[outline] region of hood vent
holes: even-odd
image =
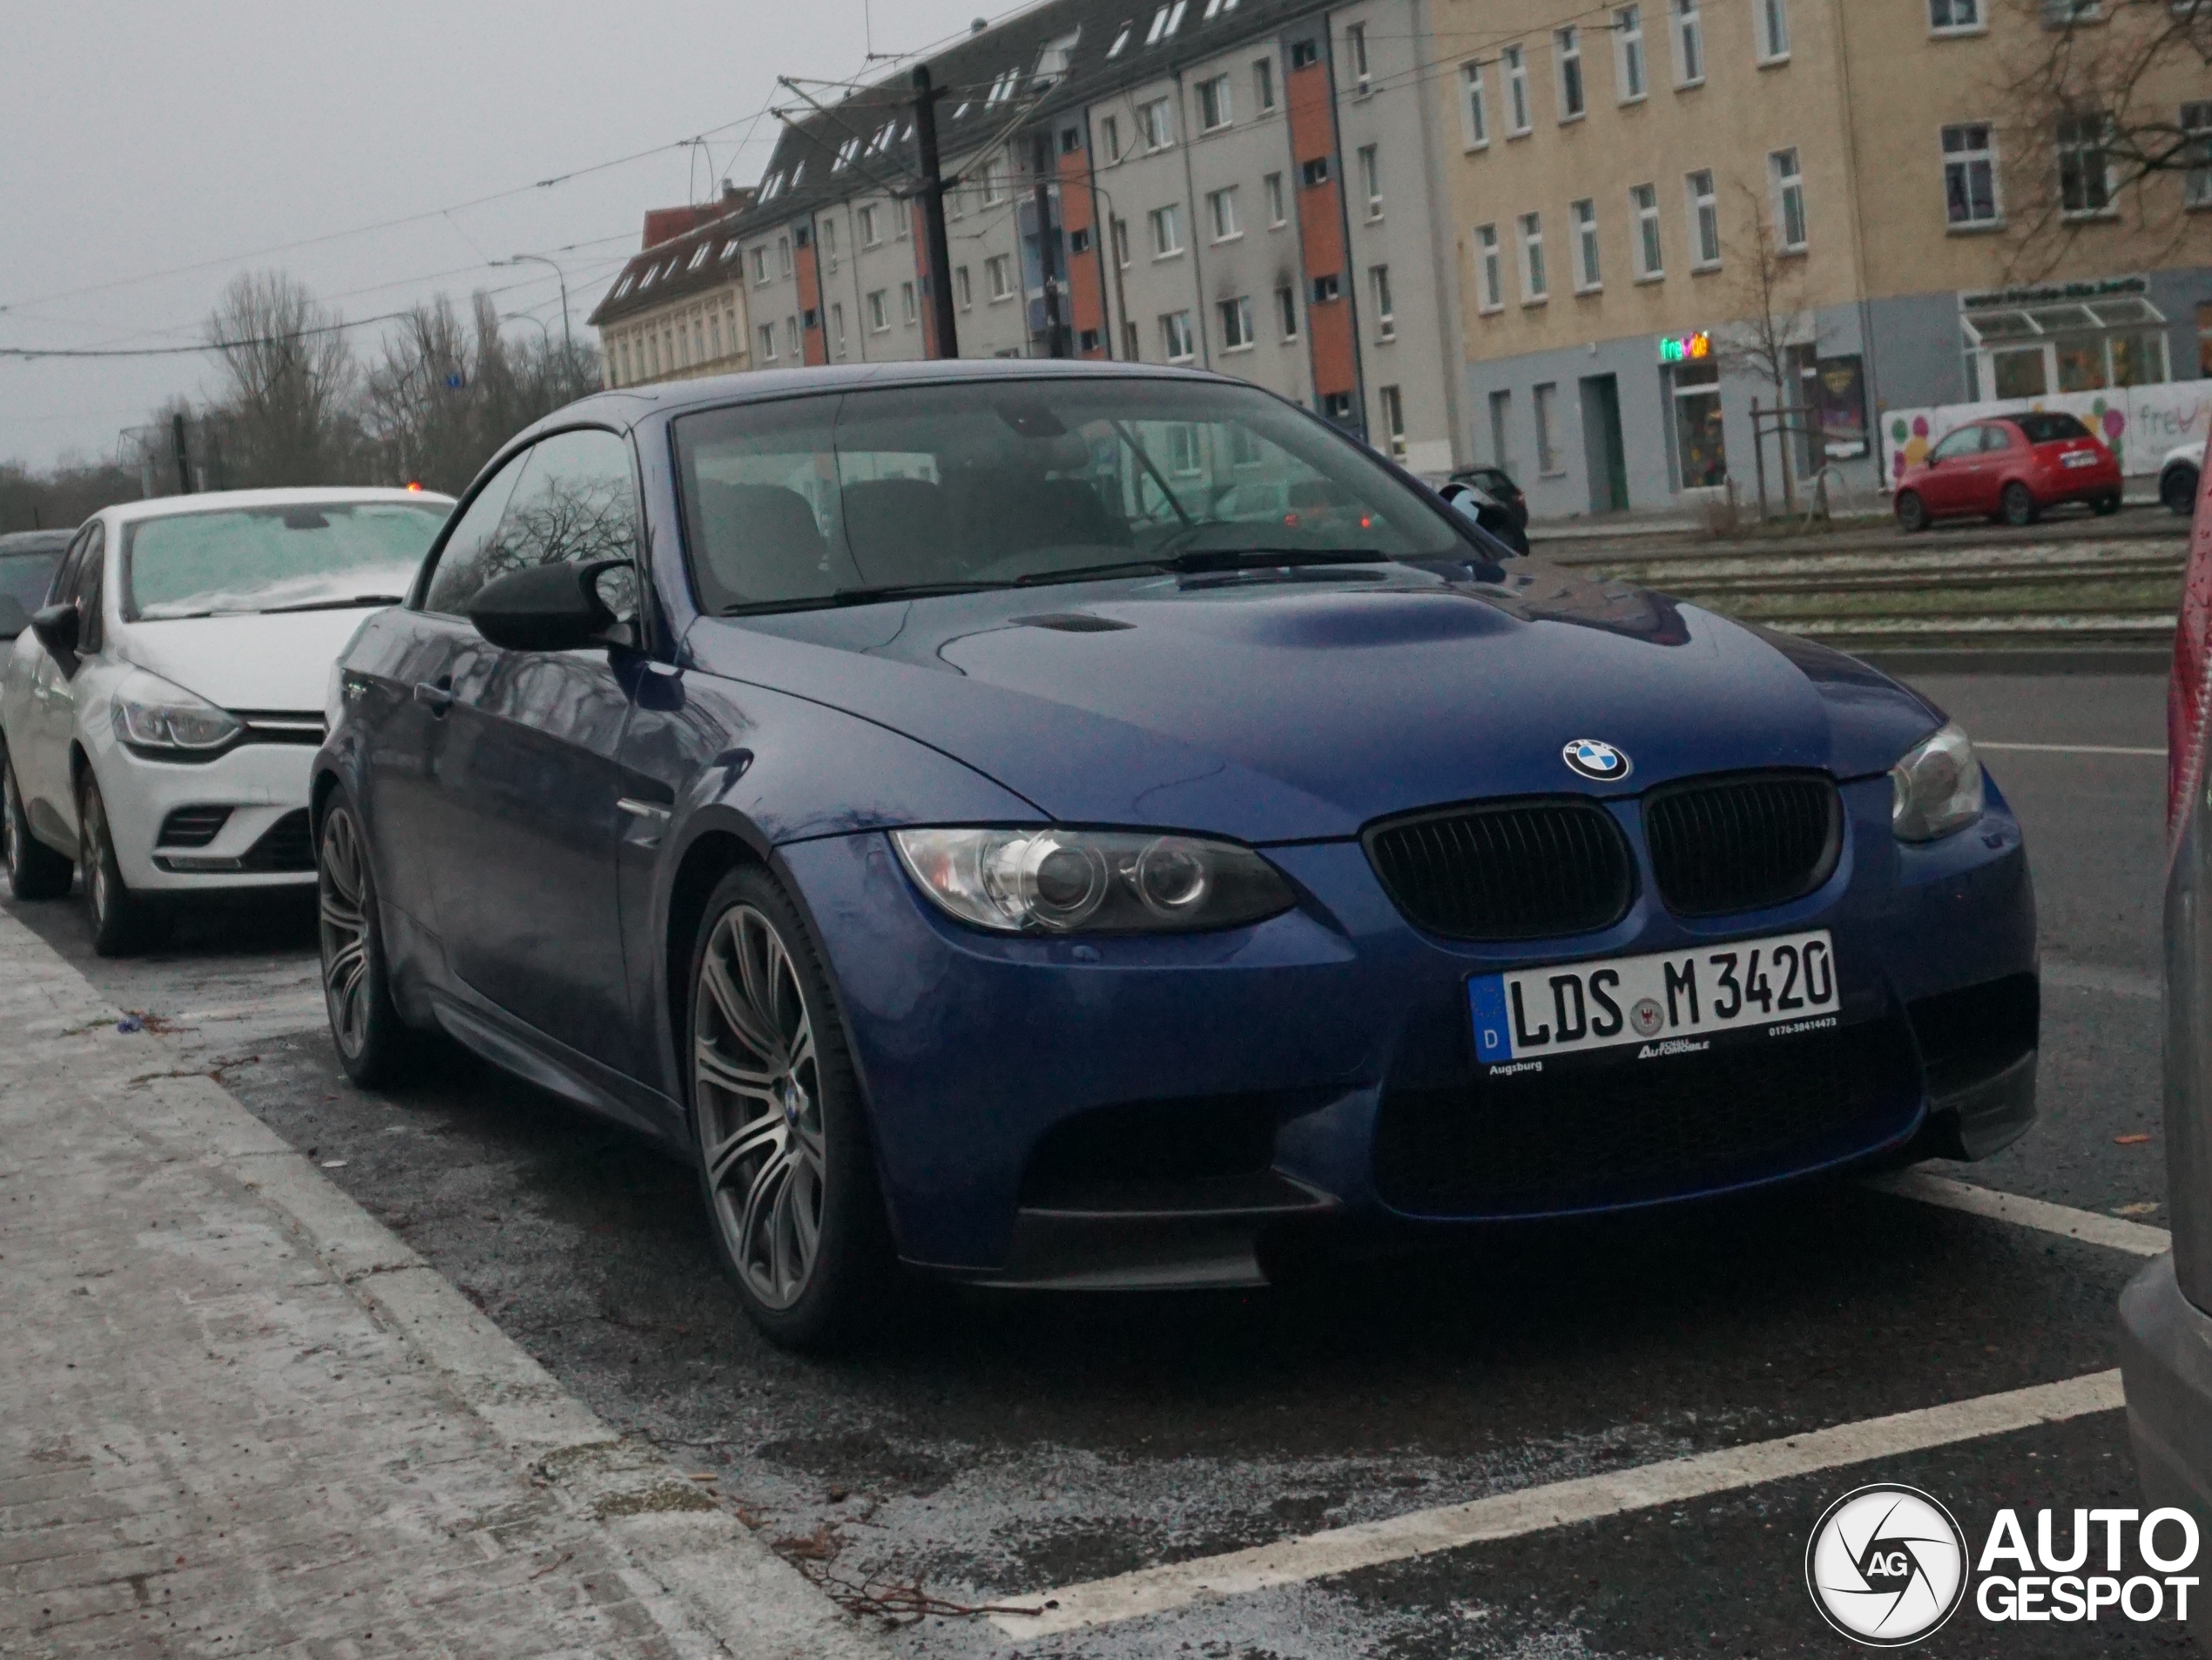
[[[1019,625],[1045,629],[1070,633],[1095,633],[1125,631],[1134,628],[1134,624],[1082,612],[1069,612],[1026,617],[1012,619]]]

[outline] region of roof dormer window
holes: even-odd
[[[1124,23],[1106,55],[1109,59],[1117,57],[1126,47],[1134,31],[1134,23]]]

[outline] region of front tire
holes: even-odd
[[[2114,492],[2095,498],[2092,504],[2094,511],[2098,516],[2110,516],[2119,513],[2122,506],[2122,497],[2119,493]]]
[[[154,941],[161,919],[148,902],[131,891],[121,874],[111,829],[98,781],[88,766],[78,785],[79,864],[84,874],[84,895],[93,948],[98,955],[111,958],[134,954]]]
[[[16,899],[27,901],[51,900],[67,896],[74,869],[70,859],[39,842],[32,833],[10,759],[0,752],[0,843],[4,845],[5,867],[10,892]]]
[[[876,1318],[896,1265],[856,1076],[826,970],[794,904],[770,874],[748,866],[726,875],[708,902],[693,948],[687,1040],[691,1114],[703,1191],[718,1255],[753,1323],[773,1341],[793,1349],[820,1349],[852,1340]]]
[[[424,1052],[423,1036],[406,1025],[390,994],[388,966],[366,842],[351,803],[342,795],[334,795],[325,813],[317,857],[320,955],[327,1014],[341,1066],[356,1087],[374,1090],[403,1080],[412,1073]]]
[[[2038,508],[2032,493],[2025,484],[2016,480],[2006,484],[2000,494],[2000,514],[2004,523],[2013,528],[2024,528],[2033,523],[2038,516]]]
[[[2167,471],[2161,482],[2161,499],[2165,506],[2176,516],[2187,517],[2194,513],[2200,480],[2198,469],[2186,466],[2177,466]]]
[[[1896,516],[1901,530],[1907,534],[1916,534],[1926,529],[1931,518],[1923,499],[1917,492],[1907,490],[1899,493],[1896,503]]]

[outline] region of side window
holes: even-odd
[[[448,615],[461,615],[468,602],[486,581],[482,566],[516,485],[533,452],[526,449],[510,459],[475,498],[448,537],[431,575],[424,601],[425,611]]]
[[[69,597],[75,602],[80,613],[78,653],[89,657],[99,651],[104,645],[103,599],[105,590],[105,528],[96,521],[84,544],[83,557],[77,568]]]
[[[486,547],[475,585],[478,588],[498,577],[531,566],[617,560],[635,562],[641,523],[630,445],[624,438],[604,430],[579,430],[555,435],[532,448],[528,465],[507,505],[497,534]],[[601,590],[618,615],[635,616],[637,607],[635,572],[609,574]]]
[[[1935,460],[1952,461],[1965,455],[1979,453],[1982,446],[1984,428],[1978,426],[1961,429],[1947,436],[1939,443],[1933,454]]]
[[[2005,452],[2012,448],[2012,436],[2009,429],[2000,425],[1992,425],[1984,428],[1983,449],[1986,452]]]
[[[71,543],[57,566],[51,577],[42,605],[49,605],[64,603],[74,595],[77,577],[87,549],[100,527],[96,523],[89,527]]]

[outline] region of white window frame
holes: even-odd
[[[1548,273],[1545,257],[1541,211],[1522,213],[1516,221],[1522,302],[1525,306],[1541,305],[1548,300]]]
[[[902,321],[907,327],[915,327],[919,318],[918,296],[915,284],[912,281],[905,281],[900,284],[900,303]]]
[[[759,347],[759,358],[762,362],[773,362],[779,360],[776,330],[773,323],[765,323],[758,326],[757,331]]]
[[[1408,455],[1409,448],[1404,415],[1401,388],[1396,385],[1386,385],[1378,388],[1379,411],[1389,452],[1393,458],[1403,462]]]
[[[1153,260],[1161,260],[1177,257],[1185,251],[1180,239],[1179,205],[1171,203],[1149,211],[1148,224],[1154,250]]]
[[[1256,346],[1251,296],[1239,297],[1218,302],[1217,308],[1221,321],[1224,353],[1249,352]]]
[[[1163,350],[1167,362],[1184,363],[1195,361],[1197,355],[1195,331],[1192,326],[1190,312],[1187,309],[1163,314],[1159,318]]]
[[[1588,87],[1584,72],[1581,29],[1571,24],[1554,29],[1553,37],[1555,97],[1559,124],[1565,125],[1582,119],[1588,112]]]
[[[1575,285],[1577,294],[1589,294],[1602,291],[1602,255],[1595,205],[1593,199],[1580,199],[1569,204],[1569,224],[1574,234]]]
[[[1685,175],[1685,193],[1692,235],[1692,273],[1709,272],[1720,269],[1723,258],[1719,224],[1717,184],[1712,170],[1697,168]]]
[[[1345,34],[1346,60],[1352,71],[1355,88],[1361,92],[1369,90],[1372,76],[1366,24],[1362,23],[1348,25]]]
[[[1533,107],[1528,85],[1528,74],[1525,46],[1517,44],[1503,47],[1500,55],[1507,85],[1510,138],[1524,137],[1533,132]]]
[[[1946,229],[1957,233],[1981,232],[2002,227],[2005,219],[2000,186],[1995,123],[1964,122],[1944,125],[1939,133]],[[1972,211],[1975,203],[1974,183],[1978,172],[1985,184],[1989,213],[1977,216]],[[1953,211],[1962,196],[1957,192],[1959,180],[1964,182],[1963,199],[1968,209],[1967,216],[1960,217]],[[1980,143],[1967,146],[1977,133]]]
[[[987,291],[990,301],[995,304],[1015,298],[1011,267],[1011,254],[1001,253],[988,256],[986,260]]]
[[[1703,85],[1707,72],[1702,0],[1668,0],[1676,90],[1683,91]]]
[[[872,290],[866,297],[867,318],[869,332],[878,334],[887,333],[890,327],[888,289]]]
[[[1986,34],[1988,30],[1987,13],[1989,0],[1928,0],[1929,33],[1938,37]]]
[[[1238,186],[1229,186],[1207,193],[1205,197],[1212,242],[1216,245],[1240,239],[1243,234],[1238,207]]]
[[[1801,152],[1794,145],[1769,153],[1768,161],[1777,250],[1791,255],[1804,253],[1809,245],[1809,221],[1804,194]]]
[[[1379,341],[1388,342],[1397,339],[1393,297],[1387,263],[1370,267],[1370,292],[1375,315],[1376,337]]]
[[[1277,302],[1277,320],[1280,339],[1285,342],[1296,341],[1299,337],[1298,303],[1296,285],[1278,285],[1275,291]]]
[[[2212,100],[2190,100],[2181,106],[2179,125],[2195,145],[2195,165],[2187,167],[2183,172],[2184,206],[2191,211],[2212,208]]]
[[[1788,0],[1752,0],[1754,13],[1754,29],[1758,63],[1763,68],[1788,63],[1791,54]]]
[[[1637,281],[1643,282],[1663,280],[1665,275],[1662,227],[1656,186],[1649,183],[1633,186],[1629,191],[1633,248]]]
[[[1279,171],[1264,175],[1263,185],[1271,229],[1280,229],[1288,223],[1287,200],[1283,175]]]
[[[1271,112],[1277,108],[1276,67],[1274,58],[1270,56],[1254,60],[1252,66],[1254,78],[1256,110],[1261,113]]]
[[[1495,223],[1476,226],[1474,234],[1474,250],[1479,287],[1478,310],[1480,314],[1495,314],[1506,307],[1502,273],[1502,248]]]
[[[1357,154],[1361,171],[1361,179],[1366,196],[1366,219],[1371,221],[1380,219],[1384,214],[1384,199],[1379,172],[1379,145],[1372,143],[1359,147]]]
[[[1138,117],[1146,152],[1151,153],[1171,147],[1176,140],[1172,98],[1163,96],[1146,102],[1138,108]]]
[[[1109,165],[1117,163],[1123,159],[1123,155],[1117,117],[1111,114],[1102,116],[1100,122],[1100,148]]]
[[[1202,132],[1211,132],[1221,131],[1231,125],[1234,120],[1230,75],[1224,71],[1197,84]]]
[[[2085,117],[2060,123],[2055,144],[2059,159],[2060,216],[2065,221],[2085,220],[2114,216],[2118,211],[2113,186],[2113,169],[2108,145],[2112,129],[2112,118],[2107,115],[2100,117]],[[2065,179],[2068,154],[2101,155],[2104,159],[2103,178],[2099,192],[2101,201],[2075,207],[2065,206]],[[2080,130],[2092,120],[2101,120],[2104,125],[2104,137],[2096,140],[2067,139],[2067,129]]]
[[[847,351],[847,334],[844,308],[841,302],[833,302],[830,307],[833,345],[836,354],[845,356]]]
[[[973,309],[973,290],[971,267],[963,264],[954,269],[954,275],[956,304],[962,311]]]
[[[1642,4],[1617,7],[1612,14],[1617,103],[1623,105],[1642,102],[1649,97],[1649,64],[1645,47]]]
[[[1487,91],[1481,61],[1474,60],[1462,64],[1461,112],[1463,148],[1469,152],[1486,149],[1490,142]]]

